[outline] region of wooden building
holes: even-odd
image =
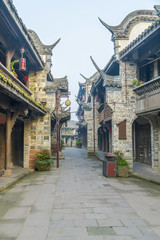
[[[56,105],[56,101],[57,91],[68,93],[68,85],[67,78],[65,78],[65,85],[57,87],[59,85],[51,74],[51,60],[52,50],[59,41],[59,40],[52,45],[48,46],[42,44],[35,32],[26,29],[26,28],[19,16],[11,0],[0,0],[0,169],[1,175],[8,176],[12,173],[11,169],[15,166],[26,167],[24,168],[34,167],[34,162],[36,157],[36,153],[44,149],[47,149],[51,151],[51,125],[55,125],[56,118],[54,112]],[[52,82],[56,86],[54,89],[54,93],[47,93],[46,87]]]

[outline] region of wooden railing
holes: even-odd
[[[154,111],[155,113],[160,111],[160,104],[159,106],[160,98],[160,76],[144,84],[133,89],[133,91],[137,94],[136,109],[136,114],[140,114],[152,112]]]
[[[139,96],[141,96],[152,92],[156,90],[160,89],[160,76],[158,76],[158,77],[154,79],[139,86],[133,89],[134,92]]]
[[[10,81],[13,83],[21,90],[26,94],[28,95],[32,95],[31,91],[19,80],[1,63],[0,64],[0,74],[1,74],[5,77]]]
[[[99,114],[99,123],[105,122],[111,120],[112,118],[112,112],[113,112],[111,108],[106,104],[104,104],[104,108],[103,109]]]

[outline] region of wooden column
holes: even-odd
[[[18,116],[19,116],[20,110],[15,111],[13,115],[13,117],[10,110],[7,110],[6,115],[6,149],[5,164],[5,169],[8,170],[10,166],[9,166],[11,158],[11,136],[12,130]]]
[[[155,61],[154,64],[154,78],[158,77],[158,61]]]
[[[15,50],[11,49],[9,50],[7,50],[6,55],[6,66],[10,71],[10,68],[11,60],[15,52]]]

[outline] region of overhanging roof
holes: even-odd
[[[0,0],[0,5],[1,3],[0,9],[2,16],[2,21],[4,18],[4,23],[9,25],[8,26],[11,30],[12,28],[12,33],[18,42],[20,42],[20,40],[22,40],[26,48],[27,46],[28,53],[31,57],[32,59],[34,55],[34,59],[39,66],[43,69],[44,65],[44,64],[29,34],[28,35],[28,31],[22,20],[19,16],[17,11],[14,5],[12,0]],[[21,36],[21,39],[20,38],[19,36]]]
[[[0,73],[0,86],[3,90],[3,93],[5,93],[9,96],[18,101],[24,103],[28,105],[28,109],[29,108],[32,110],[34,110],[42,114],[46,114],[46,109],[36,102],[35,100],[25,93],[20,89],[12,82]]]

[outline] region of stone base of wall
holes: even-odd
[[[12,175],[12,170],[10,169],[8,170],[4,170],[3,173],[3,177],[11,177]]]
[[[152,167],[152,169],[156,172],[160,173],[160,166],[157,165],[157,166]]]
[[[90,156],[96,156],[97,154],[98,149],[96,147],[95,152],[94,154],[94,149],[92,148],[88,148],[87,151],[87,155]]]

